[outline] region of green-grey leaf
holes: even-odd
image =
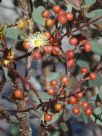
[[[58,80],[60,77],[59,73],[55,72],[51,72],[48,76],[47,78],[46,76],[46,80],[49,82],[54,79]]]
[[[99,97],[102,100],[102,86],[100,87],[100,91],[99,91]],[[102,85],[102,84],[101,84]]]
[[[90,41],[90,42],[92,45],[92,51],[95,53],[102,55],[102,47],[98,42],[93,40],[94,41]]]
[[[32,12],[33,21],[40,25],[44,26],[45,24],[45,20],[41,15],[42,11],[46,10],[45,9],[43,6],[39,6],[38,8],[34,9],[33,14]]]
[[[68,127],[66,123],[62,122],[61,124],[60,122],[60,126],[61,128],[65,133],[68,132]]]
[[[8,68],[7,67],[3,67],[5,77],[7,80],[8,74]]]
[[[73,77],[72,77],[68,80],[70,80],[70,83],[67,88],[70,89],[72,88],[75,82],[75,78]],[[66,91],[71,91],[69,90],[68,90]]]
[[[102,126],[102,118],[99,117],[94,115],[92,115],[90,116],[93,121],[97,123],[97,124]]]
[[[47,101],[52,98],[54,97],[52,96],[47,94],[47,92],[39,92],[40,97],[43,101]]]
[[[7,28],[4,33],[6,37],[10,38],[11,39],[17,39],[17,37],[21,34],[21,30],[17,28]]]
[[[89,86],[92,87],[101,86],[102,84],[102,77],[98,76],[97,76],[96,80],[90,81],[89,82]]]
[[[47,101],[52,98],[54,97],[50,95],[49,95],[45,92],[40,92],[39,90],[38,94],[39,92],[39,95],[43,102]],[[30,95],[31,95],[33,100],[38,104],[39,104],[39,100],[35,94],[31,91],[30,90]]]
[[[67,6],[67,12],[72,12],[72,5],[69,3]]]
[[[89,7],[93,5],[96,1],[97,0],[85,0],[87,6],[89,6]]]
[[[89,18],[93,18],[94,19],[102,16],[102,9],[98,9],[93,11],[92,11],[88,13],[87,17]]]
[[[96,107],[98,108],[95,108],[92,115],[90,116],[92,120],[96,122],[97,124],[102,125],[102,115],[101,117],[102,113],[102,108],[100,107]]]
[[[99,115],[102,114],[102,108],[100,107],[96,107],[98,108],[95,108],[93,112],[94,112],[95,115]]]
[[[83,67],[85,66],[86,67],[89,69],[89,65],[88,61],[82,60],[78,60],[77,63],[78,66]]]

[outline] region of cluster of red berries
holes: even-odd
[[[78,101],[83,97],[83,92],[80,92],[74,96],[71,96],[68,100],[68,104],[71,104],[75,107],[72,108],[72,113],[75,115],[79,115],[80,113],[80,105],[82,107],[86,115],[89,116],[92,114],[92,109],[90,107],[88,102],[82,102]],[[77,105],[79,106],[76,106]]]
[[[67,103],[73,105],[74,107],[72,109],[72,113],[75,115],[80,115],[81,110],[79,109],[82,107],[85,114],[88,116],[92,115],[93,111],[88,102],[80,102],[80,99],[83,98],[84,94],[82,90],[81,92],[77,93],[77,94],[70,97],[69,98],[67,101]],[[64,108],[62,103],[60,102],[59,102],[55,104],[54,107],[55,111],[60,112],[62,109],[63,111],[63,107]],[[45,113],[44,116],[44,120],[48,122],[52,120],[53,115],[48,113]]]
[[[78,39],[76,37],[72,37],[69,39],[69,43],[71,46],[75,46],[75,48],[78,47],[84,49],[85,52],[90,52],[92,50],[92,46],[89,42],[85,40],[83,42],[83,40],[79,43]],[[75,49],[73,50],[68,50],[66,53],[67,62],[67,66],[70,68],[74,67],[76,62],[74,58],[75,54]]]
[[[89,103],[87,102],[81,102],[80,99],[83,98],[84,94],[83,90],[82,92],[81,90],[80,92],[75,94],[75,95],[69,97],[67,101],[67,103],[73,105],[74,107],[72,109],[72,113],[75,115],[79,115],[81,111],[80,108],[82,107],[86,115],[89,116],[91,115],[93,111],[89,105]],[[48,94],[53,95],[55,95],[56,91],[56,89],[54,89],[54,87],[58,86],[58,81],[54,79],[54,80],[51,81],[50,84],[53,88],[50,89],[48,90]],[[67,76],[62,76],[60,80],[62,85],[65,86],[69,85],[70,83],[70,82]],[[59,111],[63,110],[63,104],[60,102],[59,102],[55,104],[54,108],[57,112],[61,112]],[[87,74],[88,73],[88,69],[86,67],[82,67],[80,71],[82,75],[83,74]],[[94,73],[90,73],[89,75],[89,79],[91,80],[95,80],[96,78],[96,74]],[[52,119],[52,115],[50,113],[51,118],[49,119]],[[66,96],[67,99],[67,94],[63,95]],[[46,121],[47,121],[47,119],[45,119]],[[48,121],[52,121],[50,120],[48,120]],[[65,93],[64,91],[63,93]],[[46,115],[47,117],[47,114]],[[49,117],[49,114],[48,115]]]
[[[54,105],[54,109],[58,112],[61,112],[59,111],[63,110],[63,104],[61,103],[57,103]],[[44,121],[48,122],[52,120],[53,115],[51,114],[45,113],[44,116]]]
[[[59,5],[55,5],[55,7],[54,5],[52,9],[53,11],[57,16],[57,19],[59,23],[63,25],[67,23],[68,21],[72,21],[73,19],[73,14],[70,12],[65,12]],[[50,14],[48,10],[44,10],[42,13],[42,17],[46,18],[45,26],[46,25],[48,27],[50,27],[54,25],[55,21],[56,20],[54,20],[50,18],[49,19]]]
[[[84,75],[88,74],[88,79],[91,80],[96,80],[96,73],[92,72],[93,73],[89,73],[88,69],[86,67],[82,67],[80,70],[80,72],[83,76]]]
[[[59,55],[58,56],[62,54],[61,51],[61,49],[57,46],[47,45],[45,46],[40,49],[36,49],[34,50],[32,56],[34,57],[32,58],[36,60],[40,59],[41,59],[41,58],[43,54],[43,53],[55,55]]]
[[[53,88],[58,86],[58,81],[54,79],[53,80],[52,79],[50,83],[51,87],[54,87],[50,89],[48,89],[48,94],[51,95],[55,95],[57,93],[56,88]],[[61,85],[65,87],[69,85],[70,83],[70,82],[67,76],[62,76],[60,80],[61,81]]]

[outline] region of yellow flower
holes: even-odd
[[[2,60],[4,61],[2,62],[4,66],[6,66],[11,62],[9,60],[5,59],[6,60]]]
[[[38,32],[34,33],[34,34],[29,36],[27,40],[30,44],[30,48],[33,49],[37,47],[38,47],[38,48],[48,44],[48,40],[46,36],[45,37],[44,33],[40,32]]]

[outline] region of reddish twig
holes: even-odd
[[[83,29],[83,28],[88,26],[94,23],[102,18],[102,16],[100,17],[95,19],[83,25],[72,31],[64,34],[65,35],[62,35],[60,39],[62,39],[66,36],[69,36],[73,33]]]

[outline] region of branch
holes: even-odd
[[[27,53],[21,56],[14,59],[14,60],[18,61],[19,60],[27,57],[31,55],[33,53],[30,52],[28,53]]]
[[[66,36],[69,36],[75,32],[76,32],[83,29],[83,28],[88,26],[94,23],[102,18],[102,15],[101,17],[94,19],[94,20],[87,23],[83,25],[72,31],[64,34],[65,35],[62,35],[60,39],[62,39]]]
[[[22,76],[18,71],[13,68],[9,66],[8,65],[9,70],[15,74],[16,75],[20,77],[21,79],[22,80],[29,85],[32,90],[39,100],[41,104],[42,102],[42,101],[38,93],[31,83],[29,83],[27,79]]]
[[[32,12],[33,8],[33,5],[31,0],[18,0],[19,4],[20,7],[23,13],[26,17],[31,17]]]

